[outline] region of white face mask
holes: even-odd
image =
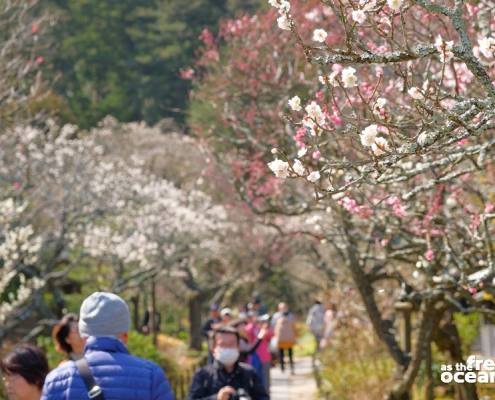
[[[234,365],[239,358],[239,350],[236,348],[217,348],[214,353],[215,359],[222,364],[228,367]]]

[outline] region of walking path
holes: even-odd
[[[286,371],[282,373],[279,367],[274,367],[271,371],[271,400],[317,400],[317,388],[313,377],[310,357],[305,357],[295,359],[295,375],[290,375],[290,372]]]

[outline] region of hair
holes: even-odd
[[[41,349],[33,345],[25,344],[17,347],[11,352],[6,355],[0,362],[0,369],[5,375],[17,374],[23,377],[29,384],[37,386],[41,391],[46,377],[49,371],[48,361],[45,355]]]
[[[67,314],[61,319],[59,323],[55,325],[52,331],[52,338],[55,343],[56,349],[61,352],[68,354],[73,353],[73,348],[66,340],[70,333],[71,332],[72,324],[78,321],[77,315],[73,314]]]
[[[237,342],[238,344],[240,341],[240,336],[238,330],[234,328],[229,326],[225,326],[217,329],[213,332],[212,340],[215,345],[216,341],[216,338],[218,334],[231,334],[236,336]]]

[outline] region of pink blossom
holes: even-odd
[[[330,116],[330,119],[333,124],[337,126],[341,126],[342,124],[342,120],[338,115],[334,114]]]
[[[299,147],[305,147],[305,143],[304,143],[303,139],[306,135],[307,132],[306,129],[307,128],[301,127],[296,130],[296,134],[294,138],[294,139]]]
[[[394,215],[400,218],[404,217],[406,216],[406,212],[405,207],[402,203],[400,198],[396,196],[391,196],[393,197],[388,198],[386,202],[387,205],[392,206],[392,208]]]
[[[41,56],[37,56],[35,60],[36,64],[38,64],[38,65],[43,63],[44,62],[44,58]]]
[[[31,26],[31,33],[34,34],[38,33],[39,29],[39,28],[38,24],[34,23]]]
[[[14,182],[13,183],[13,187],[16,191],[17,190],[21,188],[21,186],[20,182],[16,181]]]
[[[180,71],[180,75],[181,79],[188,80],[192,79],[194,77],[195,71],[191,68],[187,68],[185,69],[181,69]]]
[[[353,199],[347,196],[339,200],[338,203],[340,205],[347,211],[352,214],[354,214],[364,219],[369,217],[373,215],[373,211],[369,205],[360,205]]]
[[[205,28],[200,35],[199,38],[207,47],[211,47],[215,45],[215,41],[214,36],[207,28]]]
[[[494,204],[489,202],[489,203],[486,204],[484,211],[484,213],[491,213],[493,212],[495,208]]]
[[[475,230],[478,228],[481,223],[481,219],[479,214],[475,213],[477,214],[472,215],[471,218],[471,222],[469,226],[470,229],[474,231]]]
[[[316,160],[319,160],[321,157],[321,152],[319,150],[315,150],[312,154],[312,158]]]
[[[435,255],[432,249],[428,249],[424,255],[426,260],[430,262],[434,259]]]
[[[461,145],[465,145],[468,144],[468,140],[469,139],[465,138],[460,140],[457,142],[457,144],[463,146]]]

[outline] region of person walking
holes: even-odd
[[[279,353],[279,361],[282,372],[285,372],[285,352],[289,353],[288,354],[291,372],[293,374],[295,373],[293,355],[293,350],[296,340],[296,333],[294,317],[290,312],[286,304],[283,303],[282,314],[277,319],[274,330],[274,335],[277,345]]]
[[[49,370],[47,359],[42,350],[35,346],[26,344],[17,347],[0,361],[0,368],[4,385],[7,393],[8,399],[13,400],[40,400],[41,396],[42,387]]]
[[[239,348],[239,334],[233,327],[221,327],[214,332],[213,337],[213,346],[212,348],[215,360],[213,364],[203,367],[196,371],[188,395],[188,400],[228,400],[236,395],[240,398],[240,396],[245,395],[254,400],[269,400],[269,396],[264,387],[260,379],[252,367],[246,364],[239,362],[240,349]]]
[[[306,323],[310,331],[313,335],[316,343],[315,352],[317,354],[320,350],[320,346],[323,336],[325,328],[325,308],[319,300],[315,300],[315,302],[309,311],[307,316]]]
[[[252,328],[248,333],[251,342],[257,342],[256,354],[260,362],[261,366],[260,370],[261,378],[267,392],[270,392],[270,371],[272,359],[270,349],[270,342],[273,336],[273,331],[270,326],[270,318],[268,314],[266,314],[258,318],[259,323]]]
[[[80,311],[79,326],[79,331],[82,337],[87,339],[84,351],[84,357],[76,362],[72,361],[66,362],[48,374],[42,392],[41,400],[78,400],[88,398],[96,399],[143,400],[173,400],[174,396],[163,370],[156,363],[130,355],[127,345],[130,322],[130,315],[128,306],[124,300],[113,293],[101,292],[95,292],[83,301]]]
[[[54,327],[52,331],[52,338],[57,352],[64,354],[66,358],[62,363],[68,360],[77,360],[82,358],[84,352],[85,340],[80,336],[78,326],[78,317],[74,314],[66,314]]]

